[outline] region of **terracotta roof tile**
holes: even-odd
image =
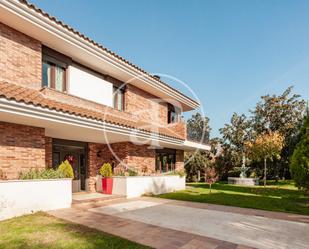
[[[3,97],[9,100],[14,100],[19,102],[23,102],[27,104],[32,104],[36,106],[39,106],[50,109],[85,117],[107,122],[129,128],[136,129],[147,132],[178,139],[182,139],[181,136],[177,135],[174,131],[165,127],[157,126],[153,124],[137,120],[126,118],[120,117],[121,113],[109,107],[102,105],[100,109],[96,110],[90,109],[58,101],[50,98],[41,92],[37,90],[28,88],[10,83],[0,81],[0,97]],[[159,132],[153,132],[153,130],[157,131]]]
[[[150,74],[138,66],[130,62],[124,58],[120,56],[114,52],[105,47],[86,36],[78,31],[59,20],[55,17],[50,15],[41,9],[25,0],[17,0],[21,3],[25,5],[29,8],[33,10],[47,18],[66,29],[82,38],[87,41],[106,52],[118,59],[122,61],[141,72],[141,73],[145,74],[151,78],[163,84],[171,89],[188,98],[192,101],[196,103],[198,103],[196,101],[189,97],[184,95],[183,93],[172,87],[170,85],[159,79],[155,76]]]

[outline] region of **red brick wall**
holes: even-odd
[[[41,43],[38,41],[18,31],[13,29],[6,25],[0,22],[0,80],[22,85],[33,88],[41,88]]]
[[[111,152],[108,146],[104,144],[90,143],[88,145],[88,175],[90,179],[89,189],[93,191],[95,190],[95,176],[97,175],[100,168],[104,163],[108,162],[112,164],[114,163],[116,169],[120,167],[121,162],[125,165],[132,169],[136,170],[140,173],[146,168],[148,172],[155,172],[155,149],[149,149],[147,145],[136,145],[127,141],[122,143],[117,143],[111,144],[111,147],[114,152],[121,161],[120,163]],[[176,150],[176,169],[184,169],[184,151],[180,150]]]
[[[52,166],[52,138],[50,137],[45,137],[45,164],[47,168],[52,168],[53,164]]]
[[[167,103],[156,97],[136,87],[131,85],[127,85],[127,89],[125,95],[125,109],[126,111],[136,115],[143,121],[155,123],[165,125],[167,124]]]
[[[172,131],[175,135],[176,136],[178,135],[179,136],[183,139],[186,139],[187,138],[187,134],[186,123],[183,121],[179,121],[181,122],[169,124],[168,123],[167,128]]]
[[[112,164],[116,167],[119,167],[122,163],[128,166],[128,167],[136,169],[137,171],[141,171],[142,168],[146,166],[153,171],[155,168],[155,152],[153,149],[149,149],[147,145],[136,145],[129,142],[124,142],[122,143],[115,143],[110,145],[111,149],[113,150],[114,154],[111,151],[109,147],[105,144],[89,143],[88,146],[88,157],[89,167],[88,176],[95,176],[98,172],[103,163],[108,162]]]
[[[184,169],[184,151],[182,150],[176,150],[176,164],[175,166],[176,170],[180,170]]]
[[[45,130],[42,128],[33,127],[15,124],[10,123],[0,122],[0,168],[6,175],[8,179],[14,179],[18,178],[19,172],[33,168],[45,168]]]

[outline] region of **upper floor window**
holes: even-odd
[[[180,113],[179,108],[176,107],[170,104],[168,104],[168,115],[167,119],[168,123],[175,123],[179,122],[180,117]]]
[[[42,71],[43,86],[53,88],[57,90],[62,92],[66,90],[66,69],[58,65],[47,60],[46,60],[44,61],[43,62],[42,67],[43,73]]]
[[[121,111],[125,110],[124,109],[124,90],[125,92],[124,88],[114,86],[113,89],[113,107],[118,110]]]
[[[42,86],[45,87],[49,87],[63,92],[66,91],[67,87],[66,85],[68,62],[70,59],[59,53],[49,48],[45,47],[43,47],[42,64]]]

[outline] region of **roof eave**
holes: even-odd
[[[156,96],[166,99],[170,98],[177,101],[181,104],[183,111],[188,111],[193,110],[199,107],[199,103],[163,82],[157,79],[138,67],[128,62],[124,59],[79,33],[66,25],[62,24],[45,13],[24,1],[21,3],[15,0],[8,0],[6,1],[0,0],[0,21],[42,42],[42,43],[69,55],[75,56],[75,59],[79,59],[83,63],[87,63],[92,67],[98,65],[95,69],[100,70],[103,74],[107,71],[112,74],[119,74],[120,79],[125,81],[134,78],[131,84],[135,84],[140,88],[144,89]]]

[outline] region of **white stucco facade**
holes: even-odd
[[[113,84],[105,80],[97,74],[79,66],[75,64],[69,66],[69,93],[76,96],[96,102],[105,105],[112,107],[113,103]]]
[[[39,211],[46,211],[56,209],[71,207],[72,199],[72,179],[54,179],[52,180],[14,180],[0,181],[0,220],[2,220]]]

